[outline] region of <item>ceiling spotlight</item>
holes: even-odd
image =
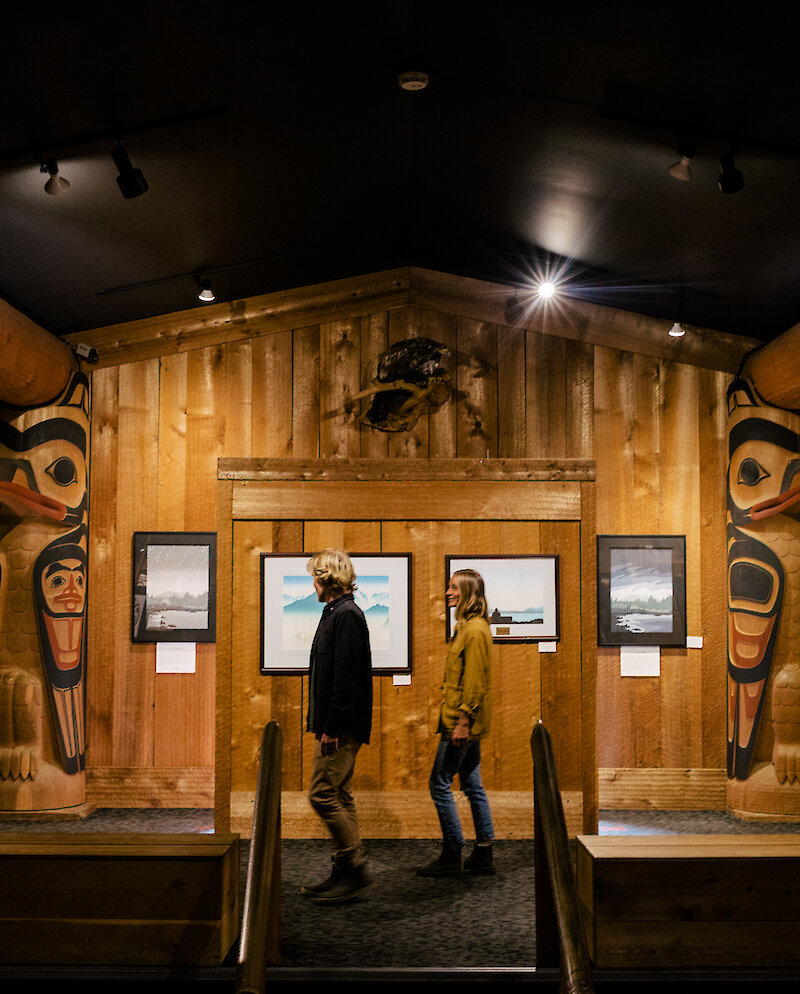
[[[548,281],[540,284],[538,288],[538,295],[543,298],[548,298],[553,296],[556,291],[556,285]]]
[[[198,283],[200,290],[198,295],[198,299],[204,302],[211,302],[215,300],[215,296],[209,279],[200,279]]]
[[[685,138],[678,142],[676,149],[677,153],[681,156],[680,160],[668,167],[669,174],[674,178],[681,181],[690,181],[692,177],[690,166],[690,162],[696,152],[697,146],[695,141],[691,139]]]
[[[56,158],[48,158],[40,163],[40,173],[49,173],[49,178],[44,186],[45,192],[50,195],[55,196],[65,193],[70,189],[70,182],[58,175],[59,172]]]
[[[739,192],[743,187],[744,183],[742,174],[736,167],[734,163],[733,153],[729,152],[721,156],[720,161],[721,172],[718,178],[718,185],[720,192],[728,194]]]
[[[673,337],[679,338],[685,336],[685,330],[682,326],[681,323],[676,321],[669,330],[668,334]]]
[[[110,154],[118,169],[117,183],[125,199],[132,199],[141,195],[148,191],[149,186],[141,170],[133,167],[127,153],[119,141]]]
[[[429,76],[425,71],[418,70],[416,71],[408,71],[400,72],[398,76],[398,83],[401,88],[407,91],[416,91],[424,89],[428,86],[429,80]]]

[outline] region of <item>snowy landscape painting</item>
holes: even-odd
[[[317,598],[312,579],[306,570],[308,555],[279,555],[263,554],[262,561],[262,672],[304,672],[308,667],[311,644],[324,606]],[[356,575],[355,601],[363,611],[369,631],[373,669],[398,673],[410,669],[409,625],[410,556],[404,555],[351,556]]]
[[[215,605],[216,539],[215,533],[155,532],[151,533],[134,533],[133,550],[133,640],[160,642],[174,641],[191,642],[215,641],[216,615]]]
[[[685,645],[685,545],[683,536],[598,536],[598,643],[613,645]]]

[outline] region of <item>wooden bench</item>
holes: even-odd
[[[800,835],[710,835],[652,836],[578,836],[576,857],[578,890],[591,959],[598,967],[780,967],[800,965]]]
[[[220,965],[238,936],[239,843],[237,835],[47,834],[13,834],[0,834],[0,962],[22,964]]]

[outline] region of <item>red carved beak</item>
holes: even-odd
[[[19,518],[37,516],[59,521],[63,521],[68,511],[66,505],[29,488],[15,483],[0,482],[0,504],[9,508]]]
[[[785,511],[800,500],[800,482],[786,491],[774,497],[769,498],[755,505],[751,509],[750,516],[751,520],[759,520]]]

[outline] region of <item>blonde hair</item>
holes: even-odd
[[[483,578],[477,571],[470,569],[463,569],[455,572],[451,579],[459,590],[459,597],[455,609],[455,615],[456,623],[475,617],[480,617],[488,622],[489,618]]]
[[[345,551],[334,549],[326,549],[311,557],[307,564],[307,571],[326,589],[333,593],[347,593],[356,589],[356,575],[349,555]]]

